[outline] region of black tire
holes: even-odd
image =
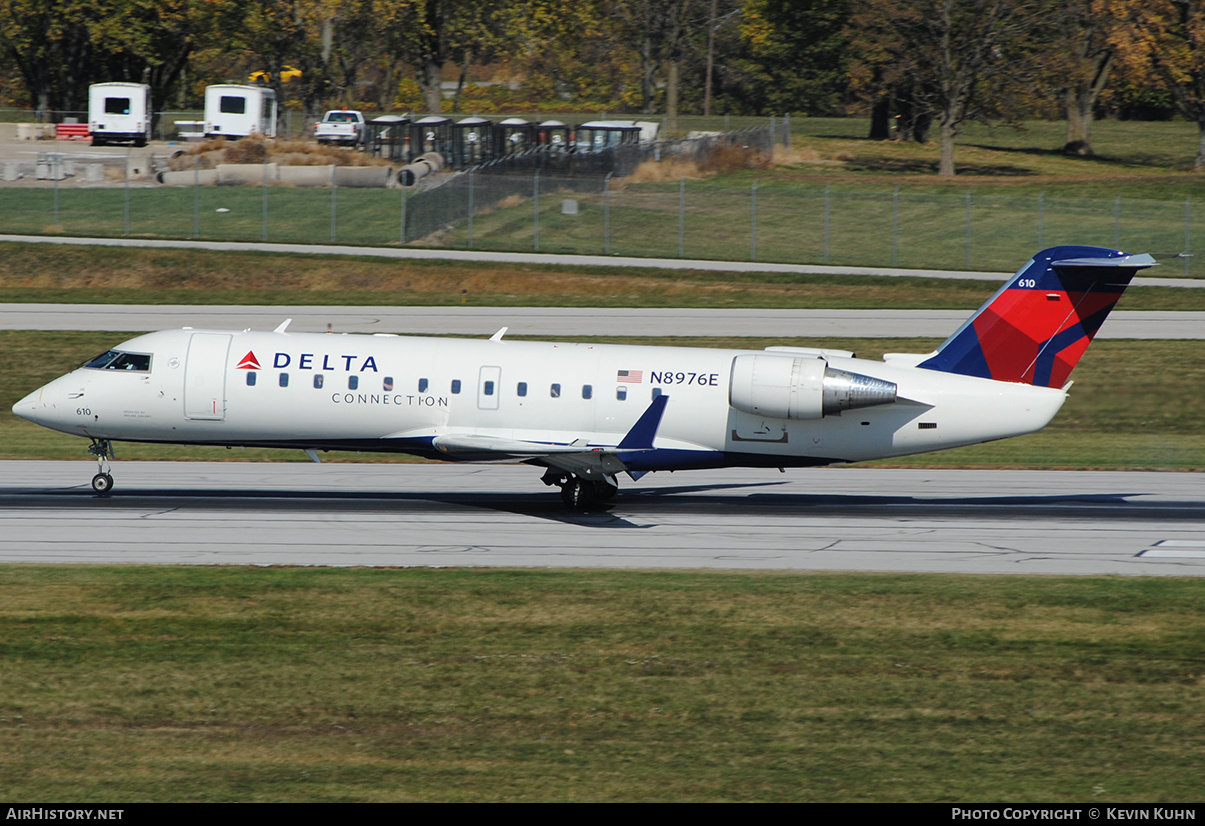
[[[106,473],[98,473],[93,478],[91,483],[93,488],[97,493],[104,494],[112,490],[114,483],[112,476]]]
[[[569,509],[580,512],[585,511],[595,504],[597,500],[593,483],[574,477],[561,488],[562,500]]]
[[[599,502],[606,502],[611,500],[618,491],[618,487],[607,482],[593,482],[595,499]]]

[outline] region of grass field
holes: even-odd
[[[0,243],[0,303],[79,303],[322,305],[428,305],[701,308],[901,309],[959,309],[971,313],[995,291],[991,282],[947,279],[719,272],[595,267],[567,267],[341,257],[256,253],[66,246],[46,244]],[[1205,310],[1205,290],[1152,287],[1131,287],[1119,307],[1128,310]],[[1177,263],[1147,272],[1178,275]],[[1008,269],[1015,270],[1026,260],[1019,256]]]
[[[1190,802],[1200,798],[1205,720],[1201,699],[1205,625],[1198,583],[1175,579],[461,570],[342,570],[8,566],[0,583],[0,640],[7,668],[0,686],[0,796],[21,801],[735,801]]]

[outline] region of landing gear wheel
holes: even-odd
[[[563,502],[569,509],[580,512],[587,511],[611,499],[618,492],[618,487],[606,481],[598,481],[586,480],[576,476],[571,476],[561,483],[561,493]]]
[[[92,443],[87,451],[98,459],[98,471],[92,480],[92,488],[99,494],[106,494],[113,489],[114,481],[109,472],[109,459],[114,458],[114,454],[111,441],[107,439],[101,439],[93,438]]]
[[[562,500],[567,507],[575,511],[586,511],[597,501],[593,483],[572,476],[561,488]]]

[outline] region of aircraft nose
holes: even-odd
[[[23,419],[34,422],[38,421],[38,413],[44,406],[41,401],[42,387],[17,402],[13,405],[12,410],[13,414]]]

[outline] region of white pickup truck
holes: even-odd
[[[355,145],[361,141],[364,133],[365,118],[360,111],[343,109],[327,111],[322,120],[315,124],[315,137],[319,143]]]

